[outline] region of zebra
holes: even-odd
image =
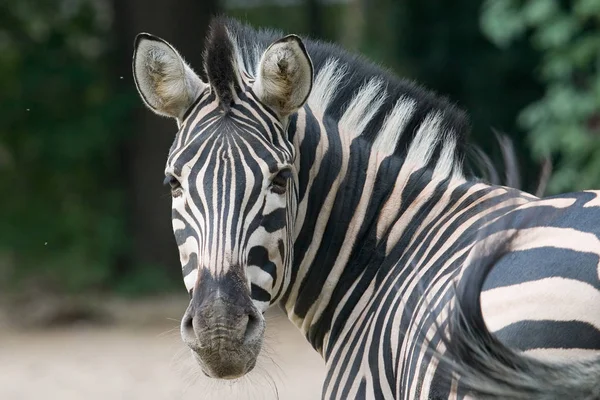
[[[172,225],[190,302],[181,322],[181,336],[204,374],[215,379],[237,379],[252,370],[262,347],[265,327],[264,311],[278,304],[327,364],[322,399],[455,399],[469,397],[521,399],[600,398],[600,239],[600,191],[586,191],[543,198],[513,188],[486,183],[467,169],[469,123],[467,114],[451,101],[335,45],[269,29],[258,29],[224,16],[213,18],[204,45],[204,66],[198,75],[169,42],[144,32],[134,39],[133,78],[144,104],[156,114],[175,119],[178,127],[165,165],[165,181],[172,193]]]

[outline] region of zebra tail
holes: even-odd
[[[487,329],[482,313],[480,300],[482,287],[486,278],[493,267],[509,250],[511,238],[491,249],[479,253],[484,255],[471,258],[473,261],[467,269],[456,290],[456,302],[450,314],[446,334],[443,334],[446,352],[440,356],[440,367],[447,367],[448,378],[457,377],[461,387],[468,391],[476,398],[484,399],[529,400],[547,400],[554,399],[583,400],[600,399],[600,356],[590,360],[565,363],[542,361],[522,354],[505,346]]]

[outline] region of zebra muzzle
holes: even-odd
[[[207,296],[199,296],[202,290],[196,290],[188,308],[182,320],[181,329],[182,339],[192,351],[205,374],[213,378],[232,379],[242,376],[254,368],[259,353],[262,346],[265,324],[263,316],[256,308],[249,297],[244,293],[238,293],[235,297],[222,290],[209,290]]]

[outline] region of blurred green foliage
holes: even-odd
[[[250,24],[258,28],[267,28],[276,29],[286,32],[307,35],[314,38],[335,41],[339,39],[339,34],[342,29],[343,20],[339,17],[344,14],[345,6],[342,4],[335,4],[319,5],[319,8],[321,21],[326,21],[316,36],[315,32],[311,32],[310,19],[307,8],[305,4],[297,4],[283,6],[279,5],[267,4],[260,6],[245,8],[232,8],[228,10],[227,15]]]
[[[533,70],[539,61],[539,56],[524,40],[515,40],[510,49],[499,49],[483,35],[479,22],[482,0],[456,0],[450,1],[428,0],[405,0],[394,3],[393,8],[376,25],[381,33],[384,20],[391,28],[390,36],[395,37],[396,42],[390,48],[394,50],[390,55],[400,67],[400,73],[447,97],[468,113],[472,124],[471,142],[481,146],[500,168],[504,164],[492,128],[505,133],[514,141],[525,189],[533,190],[537,183],[540,167],[530,156],[524,130],[517,125],[515,116],[527,105],[543,94],[542,87],[534,78]]]
[[[122,293],[137,294],[166,290],[174,284],[165,271],[173,266],[143,265],[132,259],[126,208],[127,143],[131,110],[142,105],[132,85],[124,83],[114,67],[119,63],[110,1],[101,0],[17,0],[0,2],[0,190],[3,195],[0,210],[0,284],[15,289],[33,283],[53,290],[76,292],[109,288]],[[555,192],[600,186],[600,80],[598,69],[600,58],[600,0],[452,0],[382,0],[319,4],[312,0],[312,8],[304,4],[232,8],[226,13],[257,26],[278,28],[340,43],[452,99],[469,112],[473,123],[473,140],[499,161],[499,152],[491,128],[507,132],[516,142],[525,182],[531,187],[540,171],[530,152],[538,159],[550,153],[555,157],[556,171],[549,190]]]
[[[530,146],[534,156],[540,158],[551,153],[556,161],[555,171],[549,186],[549,191],[555,193],[571,190],[587,189],[600,186],[600,0],[578,0],[570,1],[548,0],[487,0],[484,5],[481,20],[482,31],[500,48],[509,48],[517,40],[526,38],[533,49],[541,54],[541,61],[536,69],[536,75],[546,88],[543,96],[525,107],[518,115],[519,125],[527,130]]]
[[[0,151],[0,191],[3,197],[0,212],[0,254],[8,255],[11,265],[3,265],[12,282],[27,283],[33,278],[51,290],[81,291],[102,286],[110,280],[118,256],[127,244],[124,225],[120,144],[125,133],[121,127],[121,119],[136,101],[135,97],[116,94],[111,83],[120,78],[112,76],[104,58],[109,50],[110,11],[101,7],[103,3],[90,1],[50,2],[20,0],[0,3]]]

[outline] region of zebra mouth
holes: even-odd
[[[231,380],[239,378],[253,370],[262,347],[266,324],[262,315],[257,314],[253,322],[246,324],[244,332],[236,327],[227,326],[226,322],[222,321],[217,328],[197,332],[196,340],[190,340],[189,336],[184,336],[193,356],[203,373],[210,378]]]
[[[234,380],[242,377],[253,370],[256,364],[257,355],[244,352],[233,352],[229,351],[225,352],[221,351],[217,356],[213,354],[209,355],[206,354],[202,355],[197,352],[192,350],[193,357],[199,365],[202,372],[205,376],[213,379]]]

